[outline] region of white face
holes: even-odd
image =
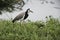
[[[33,11],[29,10],[27,11],[33,13]]]

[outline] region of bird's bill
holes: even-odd
[[[30,10],[31,14],[32,13],[34,12]]]

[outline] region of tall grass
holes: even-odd
[[[58,19],[53,18],[49,17],[51,18],[47,18],[46,22],[40,21],[32,22],[24,23],[20,24],[22,23],[15,23],[17,22],[13,23],[10,21],[4,21],[0,20],[0,40],[60,40],[60,23]]]

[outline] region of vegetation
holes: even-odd
[[[0,0],[0,14],[2,14],[2,11],[6,11],[11,12],[16,9],[20,9],[24,6],[25,2],[22,0]],[[15,6],[18,5],[17,7]]]
[[[4,21],[0,20],[0,40],[60,40],[60,21],[57,19],[51,17],[49,18],[45,17],[47,18],[46,22],[40,21],[33,22],[29,21],[28,23],[21,23],[23,24],[19,23],[15,23],[17,22],[13,23],[10,21]]]
[[[22,9],[22,8],[25,4],[24,0],[0,0],[0,16],[3,12],[8,11],[6,12],[11,12],[17,9],[23,10]],[[55,2],[51,1],[44,0],[40,0],[41,4],[47,3],[48,5],[48,3],[55,4]],[[58,7],[53,7],[58,9],[60,8]],[[25,0],[28,2],[30,0]]]

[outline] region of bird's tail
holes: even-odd
[[[16,20],[12,20],[13,24],[15,21]]]

